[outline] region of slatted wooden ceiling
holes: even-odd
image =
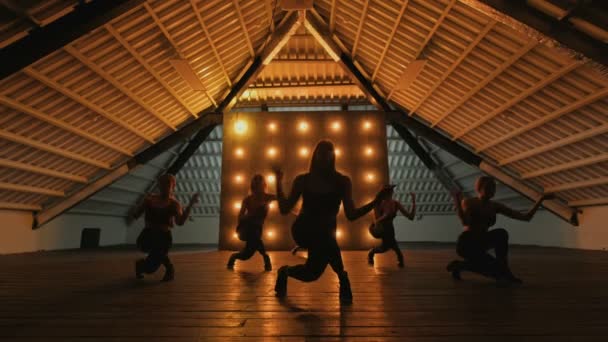
[[[599,67],[547,42],[542,43],[491,14],[475,9],[460,1],[315,0],[315,8],[356,63],[384,96],[430,125],[510,171],[539,190],[554,191],[572,206],[608,203],[608,80]],[[285,13],[268,1],[229,1],[149,1],[16,74],[1,81],[0,94],[0,201],[3,207],[37,209],[78,188],[196,117],[202,111],[220,101]],[[270,104],[363,103],[362,95],[302,28],[239,101],[239,106]],[[203,91],[193,90],[170,64],[175,59],[187,60],[205,87]],[[420,74],[406,90],[394,89],[409,64],[418,58],[428,61]],[[24,34],[7,23],[29,19],[21,18],[3,21],[2,40],[4,46]],[[40,5],[58,3],[56,13],[65,13],[74,2],[42,1]]]

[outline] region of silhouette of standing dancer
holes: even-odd
[[[386,190],[385,197],[381,198],[380,203],[374,208],[375,220],[375,224],[382,226],[382,243],[381,245],[371,249],[368,254],[368,263],[373,266],[374,262],[374,255],[377,253],[383,253],[391,249],[396,253],[399,267],[404,267],[403,255],[395,238],[395,229],[393,223],[393,221],[399,211],[406,217],[411,220],[414,220],[416,210],[415,193],[410,193],[412,200],[412,206],[409,212],[407,211],[400,202],[395,200],[392,198],[393,194],[394,185],[385,187]]]
[[[184,224],[190,213],[192,206],[198,202],[198,194],[193,195],[189,204],[183,212],[181,205],[174,197],[174,192],[176,184],[175,176],[168,174],[160,176],[158,182],[159,194],[153,194],[147,195],[141,205],[136,208],[133,214],[135,220],[145,212],[145,228],[138,240],[143,239],[146,246],[143,248],[150,252],[147,257],[136,261],[135,269],[136,277],[139,279],[143,278],[144,273],[150,274],[156,272],[162,263],[165,267],[166,271],[162,281],[170,281],[174,279],[174,268],[168,256],[169,250],[172,244],[172,238],[171,229],[175,223],[180,226]]]
[[[243,200],[239,214],[239,237],[245,240],[246,244],[244,249],[237,253],[231,255],[227,265],[227,269],[233,269],[236,260],[247,260],[253,256],[257,250],[261,254],[264,260],[264,265],[266,272],[272,269],[270,258],[266,253],[262,237],[263,224],[268,212],[270,202],[276,200],[276,196],[266,193],[267,185],[262,175],[257,174],[252,178],[250,188],[251,194]]]
[[[452,273],[453,278],[459,280],[461,271],[474,272],[497,280],[499,285],[517,284],[522,283],[521,279],[514,276],[508,265],[508,232],[504,229],[500,228],[489,230],[495,223],[497,214],[501,214],[514,219],[524,221],[530,221],[533,217],[543,201],[555,197],[548,194],[543,195],[527,213],[520,212],[492,200],[496,190],[496,182],[492,177],[482,176],[476,180],[475,187],[478,196],[474,198],[463,198],[462,193],[455,193],[454,198],[457,214],[464,227],[464,232],[460,234],[457,244],[457,254],[464,258],[464,261],[457,260],[453,261],[447,266],[447,270]],[[486,252],[491,249],[495,250],[495,258]]]
[[[344,304],[352,303],[352,295],[348,275],[343,266],[340,249],[336,240],[336,217],[339,211],[340,203],[342,203],[346,217],[352,221],[368,213],[378,202],[378,196],[374,200],[360,208],[355,208],[352,197],[352,186],[350,178],[337,172],[335,166],[334,145],[328,141],[321,141],[316,146],[312,156],[309,172],[295,177],[290,195],[286,197],[282,188],[283,172],[276,167],[277,193],[280,211],[283,215],[287,214],[293,207],[301,196],[303,197],[302,209],[292,229],[294,233],[294,238],[299,245],[308,249],[308,257],[306,263],[294,266],[284,266],[279,269],[275,287],[276,297],[284,297],[287,292],[287,282],[289,276],[301,281],[308,282],[314,281],[320,277],[328,264],[338,276],[340,284],[340,302]]]

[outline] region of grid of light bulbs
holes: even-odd
[[[238,135],[243,135],[247,133],[248,125],[245,120],[236,120],[234,124],[234,132]],[[311,130],[311,126],[309,122],[305,120],[301,120],[296,123],[296,129],[299,134],[306,134]],[[269,161],[278,157],[278,148],[274,146],[267,146],[265,154]],[[301,146],[297,148],[297,154],[302,158],[308,158],[312,152],[310,146]],[[343,125],[340,120],[334,120],[329,125],[330,132],[339,133],[342,129]],[[374,148],[369,145],[365,145],[361,151],[362,155],[368,158],[372,158],[375,153]],[[274,121],[269,121],[266,125],[268,133],[276,133],[279,129],[279,124]],[[374,183],[377,179],[376,175],[373,171],[369,171],[364,174],[363,179],[368,183]],[[246,157],[247,154],[245,148],[239,146],[234,149],[234,156],[241,159]],[[368,131],[372,129],[373,123],[369,120],[363,120],[360,128],[364,131]],[[245,183],[245,178],[242,173],[237,173],[234,177],[234,183],[238,185]],[[265,237],[272,240],[276,235],[275,231],[271,229],[265,229]],[[274,174],[269,174],[265,176],[267,184],[271,185],[276,181]],[[342,149],[338,146],[334,146],[334,151],[336,158],[342,157],[343,153]],[[233,204],[235,214],[239,212],[241,208],[241,202],[236,200]],[[339,225],[336,231],[336,236],[339,240],[344,234]],[[277,210],[277,202],[272,202],[269,206],[270,211]],[[232,238],[239,239],[236,231]]]

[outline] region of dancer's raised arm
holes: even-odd
[[[405,209],[401,203],[397,201],[397,207],[400,212],[406,217],[410,220],[412,220],[415,218],[416,210],[416,198],[414,193],[410,191],[410,195],[412,199],[412,204],[409,211]]]
[[[176,221],[177,225],[182,226],[183,226],[185,222],[188,218],[191,212],[193,205],[197,203],[199,198],[199,194],[195,193],[192,197],[189,204],[188,205],[185,210],[182,211],[181,205],[177,202],[176,201],[177,208],[176,217]]]
[[[466,199],[463,196],[462,192],[459,191],[457,192],[452,193],[452,196],[456,210],[457,215],[463,226],[468,226],[470,221],[468,217],[465,212],[464,208]]]
[[[527,212],[524,213],[520,211],[511,208],[501,203],[495,202],[496,208],[496,212],[504,215],[510,218],[518,220],[527,222],[531,220],[534,216],[544,200],[549,200],[555,197],[553,194],[543,194],[536,202],[532,208]]]
[[[300,197],[303,191],[304,184],[303,183],[303,177],[301,176],[296,177],[293,183],[290,194],[286,197],[284,193],[282,185],[283,173],[279,168],[274,168],[274,173],[275,173],[277,193],[276,197],[278,202],[279,209],[282,215],[288,214],[295,205]]]
[[[387,190],[383,189],[376,195],[375,199],[364,205],[356,209],[352,196],[352,183],[349,177],[344,176],[342,180],[343,193],[344,195],[343,199],[344,213],[348,220],[353,221],[361,217],[369,212],[378,204],[382,194]]]

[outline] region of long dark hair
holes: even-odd
[[[328,140],[321,140],[316,146],[314,150],[311,158],[309,172],[326,176],[331,176],[337,174],[335,163],[335,157],[334,146],[332,142]],[[327,158],[323,157],[327,156]]]

